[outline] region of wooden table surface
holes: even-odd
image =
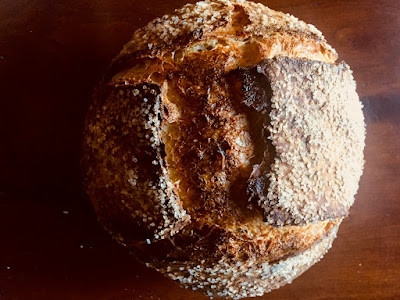
[[[186,0],[154,0],[150,1],[128,0],[94,0],[90,1],[68,0],[0,0],[0,137],[0,299],[127,299],[198,300],[207,298],[193,292],[179,288],[176,284],[135,261],[125,249],[117,244],[101,229],[81,187],[79,163],[80,142],[84,116],[93,87],[99,80],[113,58],[130,38],[134,31],[151,20],[185,4]],[[343,223],[333,247],[324,259],[291,284],[264,296],[260,299],[400,299],[400,28],[400,0],[295,0],[271,0],[262,2],[275,9],[290,13],[317,26],[354,71],[367,122],[366,159],[365,172],[361,180],[359,192],[349,217]]]

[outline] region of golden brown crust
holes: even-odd
[[[237,261],[233,262],[228,259],[224,258],[214,264],[175,261],[168,265],[158,266],[157,269],[174,280],[177,280],[181,285],[204,293],[211,297],[220,297],[238,299],[246,297],[251,297],[260,296],[269,291],[280,287],[288,283],[300,275],[312,265],[319,261],[331,246],[339,226],[335,226],[328,234],[318,241],[310,248],[296,255],[277,262],[267,262],[263,260],[248,259],[243,261]]]
[[[86,170],[85,182],[89,196],[102,223],[119,242],[135,248],[137,257],[163,272],[172,274],[182,283],[206,292],[214,288],[212,294],[239,298],[251,294],[250,290],[261,289],[256,294],[278,287],[294,278],[322,256],[330,246],[343,215],[331,215],[329,221],[324,218],[311,219],[299,226],[264,222],[265,205],[254,197],[260,177],[255,166],[262,158],[264,175],[270,171],[276,157],[275,144],[268,142],[271,118],[274,114],[271,104],[274,89],[268,90],[271,78],[260,77],[246,71],[267,59],[272,59],[278,55],[333,64],[337,56],[317,29],[291,16],[271,10],[263,5],[245,1],[216,0],[187,5],[173,14],[156,20],[137,32],[114,61],[103,82],[99,87],[87,116],[84,146],[83,166]],[[197,272],[191,279],[196,285],[187,283],[182,278],[196,266],[212,269],[234,266],[238,263],[253,271],[246,272],[243,266],[237,269],[252,285],[236,287],[243,281],[231,276],[224,277],[233,290],[240,290],[236,297],[234,291],[223,290],[223,284],[215,287],[205,285],[207,272]],[[283,269],[269,269],[279,265],[297,267],[290,276],[282,275]],[[262,284],[257,278],[257,264],[263,264],[267,271]],[[267,189],[270,183],[266,178],[263,183]]]
[[[151,75],[154,71],[154,61],[141,68],[137,65],[142,60],[159,60],[161,66],[157,71],[164,75],[168,74],[170,65],[178,65],[197,58],[195,57],[205,50],[208,54],[213,51],[227,56],[218,62],[226,72],[241,67],[254,64],[265,58],[271,58],[278,55],[324,61],[332,63],[337,59],[336,51],[326,42],[322,34],[313,25],[305,23],[290,15],[271,10],[261,4],[245,1],[236,1],[220,0],[199,2],[193,5],[189,4],[178,10],[174,14],[155,19],[145,27],[137,31],[121,52],[114,60],[107,76],[115,82],[122,82],[126,80],[140,81],[147,75]],[[130,66],[136,66],[126,73],[118,74],[121,69],[126,69]],[[205,62],[213,63],[214,58],[211,54]]]

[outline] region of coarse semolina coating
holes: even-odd
[[[114,60],[103,81],[97,89],[86,119],[82,161],[86,189],[101,223],[119,242],[133,249],[139,259],[187,287],[214,297],[240,298],[260,295],[288,283],[318,261],[330,247],[340,224],[353,202],[363,168],[363,154],[365,131],[363,115],[350,68],[345,63],[335,64],[337,54],[316,28],[293,17],[252,2],[236,0],[215,0],[189,4],[169,15],[156,19],[138,31]]]

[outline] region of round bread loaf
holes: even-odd
[[[286,14],[274,11],[260,4],[237,0],[215,0],[189,4],[169,15],[157,19],[135,32],[132,39],[114,60],[102,83],[97,88],[86,119],[82,162],[86,189],[100,221],[118,242],[133,249],[139,259],[188,288],[202,292],[212,297],[240,298],[257,296],[290,282],[322,257],[330,247],[340,224],[353,202],[362,173],[365,127],[361,104],[356,93],[356,87],[350,68],[343,62],[336,65],[337,54],[315,27]]]

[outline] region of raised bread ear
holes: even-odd
[[[123,243],[143,241],[172,236],[190,221],[178,198],[173,191],[166,171],[164,146],[161,140],[160,132],[163,113],[160,88],[154,84],[141,84],[134,86],[130,85],[102,86],[95,95],[96,105],[90,108],[88,115],[84,146],[85,155],[83,161],[86,170],[85,183],[90,196],[100,220],[108,230],[112,232]],[[133,240],[125,240],[126,236]]]
[[[263,209],[266,222],[275,226],[292,225],[303,225],[318,221],[338,218],[347,215],[358,188],[358,180],[362,173],[365,127],[360,102],[356,93],[354,80],[350,69],[346,63],[335,65],[322,62],[283,57],[277,57],[263,61],[254,67],[242,69],[239,77],[242,82],[244,93],[243,103],[262,113],[268,112],[264,126],[268,131],[270,142],[263,139],[258,142],[264,143],[265,153],[254,166],[248,182],[248,191],[250,200],[256,200]],[[271,152],[275,156],[271,160]]]

